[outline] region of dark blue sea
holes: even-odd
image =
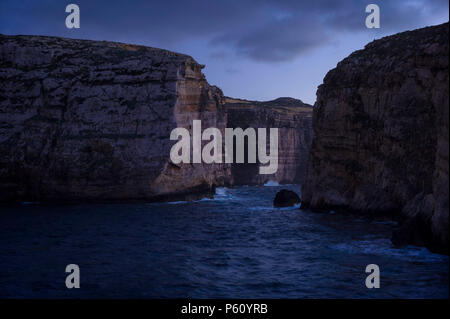
[[[417,247],[394,248],[389,239],[395,223],[386,219],[372,219],[350,215],[304,211],[297,207],[278,209],[272,207],[272,199],[282,186],[263,187],[238,187],[231,189],[219,188],[214,198],[191,202],[114,204],[50,205],[25,203],[19,206],[0,207],[0,298],[449,298],[449,258]],[[65,285],[67,264],[77,264],[80,268],[81,289],[67,289]],[[380,289],[368,289],[365,285],[367,264],[377,264],[380,269]],[[299,186],[283,186],[299,193]]]

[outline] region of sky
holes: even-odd
[[[198,63],[206,65],[204,72],[209,83],[220,87],[226,96],[255,100],[269,100],[281,97],[294,97],[311,104],[315,103],[317,86],[321,84],[324,77],[342,59],[375,39],[399,32],[449,22],[449,0],[240,0],[128,0],[124,1],[104,0],[0,0],[0,33],[8,35],[45,35],[84,39],[115,41],[161,48],[191,55]],[[367,29],[364,22],[368,14],[364,10],[369,3],[377,4],[380,8],[381,27],[377,29]],[[80,29],[68,29],[65,25],[66,14],[65,9],[72,2],[80,7]]]

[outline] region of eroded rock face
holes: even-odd
[[[375,41],[367,45],[364,50],[354,52],[326,75],[324,82],[318,89],[313,121],[314,137],[309,159],[307,178],[302,191],[303,204],[315,208],[339,208],[361,212],[382,213],[392,213],[406,217],[408,230],[403,229],[402,241],[425,245],[435,251],[448,253],[449,225],[449,164],[448,160],[449,134],[449,71],[448,67],[449,51],[449,23],[442,25],[402,33]]]
[[[246,159],[245,164],[233,163],[231,167],[233,179],[235,185],[261,185],[269,181],[274,181],[285,184],[296,183],[302,184],[304,179],[309,151],[312,140],[312,116],[313,110],[312,106],[292,98],[280,98],[272,101],[264,102],[249,101],[229,98],[226,97],[227,127],[235,128],[239,127],[243,129],[250,127],[255,129],[262,128],[267,128],[267,140],[269,140],[269,132],[270,128],[279,128],[278,169],[275,174],[260,174],[259,171],[260,164],[257,158],[257,163],[248,163]]]
[[[171,130],[177,127],[190,128],[193,119],[200,119],[205,127],[217,127],[223,131],[226,121],[222,91],[209,85],[201,72],[202,66],[188,56],[158,49],[115,43],[32,36],[0,36],[0,201],[86,200],[165,199],[213,190],[214,186],[226,184],[231,175],[229,165],[169,164],[170,147],[174,142],[169,139]]]

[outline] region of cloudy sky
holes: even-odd
[[[283,96],[295,97],[312,104],[315,100],[316,89],[327,72],[341,60],[355,50],[363,48],[365,44],[380,37],[398,32],[448,22],[449,4],[448,0],[276,0],[128,0],[124,1],[104,0],[0,0],[0,33],[10,35],[21,34],[48,35],[87,39],[117,41],[163,48],[192,55],[200,64],[206,64],[204,71],[209,83],[219,86],[227,96],[259,100],[268,100]],[[367,29],[365,25],[365,6],[371,2],[379,5],[381,12],[381,29]],[[81,13],[81,29],[67,29],[65,25],[65,8],[70,2],[79,5]]]

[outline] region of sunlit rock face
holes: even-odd
[[[223,130],[227,121],[221,89],[209,85],[201,71],[202,66],[188,56],[159,49],[115,43],[32,36],[0,36],[0,201],[89,200],[169,199],[203,194],[213,191],[214,186],[226,184],[231,175],[229,165],[215,164],[170,164],[170,149],[174,142],[169,139],[171,130],[177,127],[191,128],[193,119],[200,119],[205,127],[216,127]]]
[[[355,52],[341,62],[327,74],[322,85],[318,89],[313,118],[314,137],[308,163],[307,177],[303,189],[303,205],[318,209],[340,208],[359,212],[380,213],[390,213],[404,217],[405,222],[400,232],[394,235],[394,244],[423,244],[436,251],[448,253],[449,218],[449,150],[449,68],[449,23],[402,33],[371,42],[362,50]]]
[[[243,129],[250,128],[258,129],[259,128],[267,128],[267,141],[269,141],[269,132],[270,128],[278,128],[278,170],[273,174],[260,174],[259,169],[261,163],[248,163],[246,153],[246,159],[244,165],[234,162],[231,167],[234,184],[239,185],[261,185],[267,182],[272,181],[284,184],[291,184],[293,183],[302,184],[305,174],[308,155],[312,140],[312,116],[313,110],[312,106],[292,98],[279,98],[273,101],[261,102],[242,100],[238,99],[226,98],[227,127],[239,127]],[[247,143],[245,146],[247,151]]]

